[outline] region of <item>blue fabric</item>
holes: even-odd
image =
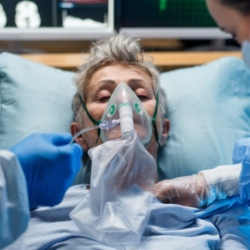
[[[232,160],[233,164],[236,164],[241,163],[244,158],[245,154],[248,155],[249,154],[249,150],[248,149],[250,146],[250,138],[244,138],[240,139],[235,142],[233,151]],[[247,154],[246,153],[247,151]]]
[[[232,159],[234,164],[241,163],[242,167],[242,168],[239,180],[239,186],[240,196],[243,204],[244,203],[250,205],[250,138],[243,138],[235,142]]]
[[[170,120],[170,133],[166,145],[159,152],[158,162],[160,179],[171,178],[193,174],[205,169],[213,168],[219,165],[230,165],[231,163],[234,142],[238,139],[250,136],[250,71],[240,59],[230,57],[217,60],[205,65],[168,72],[161,74],[161,85],[165,91],[168,97],[168,107],[167,116]]]
[[[206,249],[222,249],[229,250],[250,249],[250,239],[249,235],[250,225],[250,212],[249,208],[239,203],[238,197],[221,201],[213,204],[204,210],[169,204],[162,204],[155,200],[151,207],[151,216],[142,240],[142,245],[138,250],[147,250],[158,249],[156,250],[175,249],[197,249],[201,250]],[[87,238],[79,231],[74,222],[69,219],[69,214],[75,206],[80,203],[88,191],[84,186],[79,185],[70,188],[61,204],[52,208],[41,208],[32,212],[30,224],[28,230],[18,241],[6,249],[22,250],[27,249],[65,249],[116,250],[112,248]]]
[[[246,151],[245,155],[242,161],[242,169],[239,180],[240,195],[243,203],[250,205],[250,146],[249,146]]]
[[[60,133],[69,132],[70,124],[73,118],[73,114],[71,108],[71,104],[76,88],[73,82],[74,73],[64,71],[32,62],[16,55],[4,52],[0,54],[0,139],[0,149],[7,149],[28,135],[35,132],[58,132]]]

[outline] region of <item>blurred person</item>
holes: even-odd
[[[232,35],[232,36],[241,46],[242,55],[246,65],[250,67],[250,2],[247,0],[206,0],[207,6],[210,13],[212,17],[215,21],[221,30]]]

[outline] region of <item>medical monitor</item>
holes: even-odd
[[[107,20],[108,4],[107,0],[59,0],[58,3],[58,12],[60,16],[59,23],[60,26],[70,28],[91,28],[89,29],[98,28],[105,28],[107,25]]]
[[[0,35],[1,39],[6,40],[60,40],[94,39],[96,39],[112,35],[114,32],[114,0],[33,0],[0,0]]]
[[[178,38],[197,39],[224,38],[229,36],[220,31],[210,16],[206,6],[205,0],[129,0],[118,0],[116,8],[116,25],[120,30],[133,36],[138,36],[146,38]]]

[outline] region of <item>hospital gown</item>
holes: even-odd
[[[155,199],[151,206],[151,215],[142,240],[142,245],[138,250],[192,249],[224,249],[228,250],[243,249],[250,249],[250,239],[249,235],[250,229],[250,211],[248,207],[240,204],[240,199],[237,197],[213,203],[205,210],[170,204],[163,204]],[[5,249],[25,250],[28,249],[65,249],[111,250],[115,249],[86,237],[82,234],[72,220],[70,220],[69,214],[75,206],[81,202],[88,191],[84,185],[78,185],[70,188],[67,193],[62,203],[52,208],[44,207],[31,212],[31,219],[28,230],[19,240]]]

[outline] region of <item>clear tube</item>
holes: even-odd
[[[108,130],[111,128],[113,128],[119,125],[120,123],[120,119],[114,119],[110,121],[105,120],[100,123],[99,128],[103,129]]]
[[[81,130],[73,136],[70,142],[70,144],[72,144],[78,136],[86,132],[96,129],[101,128],[99,129],[104,129],[109,130],[111,128],[118,126],[120,123],[120,119],[114,119],[110,121],[103,120],[105,121],[103,121],[98,125],[91,127],[85,128]]]

